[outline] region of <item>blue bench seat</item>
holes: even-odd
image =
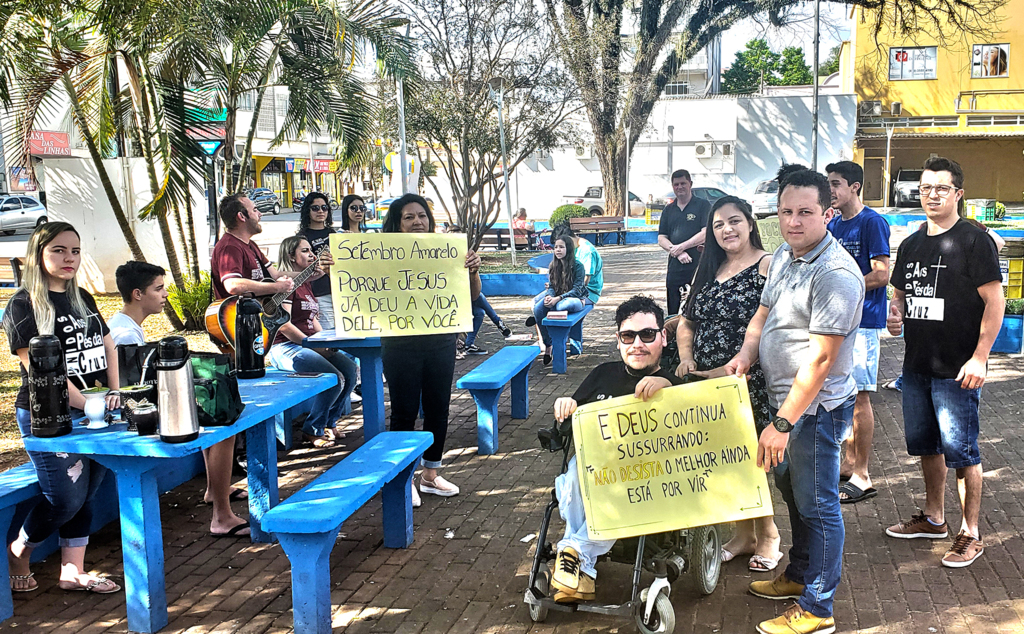
[[[477,404],[478,424],[478,453],[484,455],[496,454],[498,443],[497,404],[506,383],[511,382],[512,419],[524,419],[529,417],[528,388],[529,369],[538,352],[535,346],[506,346],[457,381],[457,387],[469,390]]]
[[[568,314],[567,319],[555,319],[545,318],[542,323],[547,328],[552,340],[552,354],[553,360],[552,369],[554,373],[563,374],[567,372],[567,364],[566,345],[568,340],[572,339],[582,343],[582,325],[584,317],[593,309],[593,304],[587,303],[582,311]]]
[[[9,531],[17,509],[17,505],[42,495],[34,466],[29,462],[0,473],[0,528],[5,536]],[[9,579],[9,564],[6,556],[1,556],[0,561],[0,622],[13,617],[13,602]]]
[[[423,453],[434,442],[431,432],[382,432],[369,440],[350,455],[265,514],[260,521],[263,531],[275,534],[291,563],[294,631],[306,633],[327,634],[331,633],[330,555],[343,522],[382,489],[383,507],[384,546],[391,548],[405,548],[411,544],[413,536],[411,486],[413,472]]]

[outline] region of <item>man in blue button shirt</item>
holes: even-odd
[[[862,320],[856,336],[853,372],[858,391],[854,409],[852,433],[846,443],[846,454],[840,470],[840,502],[854,503],[877,496],[868,472],[869,457],[873,439],[874,421],[870,393],[877,391],[877,379],[880,332],[886,326],[887,308],[886,288],[888,284],[890,253],[890,229],[886,219],[862,203],[859,195],[863,181],[863,167],[851,161],[840,161],[826,167],[831,193],[831,205],[836,214],[828,225],[828,230],[853,257],[864,275],[865,295]]]

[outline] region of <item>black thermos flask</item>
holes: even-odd
[[[39,437],[54,437],[72,433],[72,420],[69,410],[69,400],[64,353],[59,338],[53,335],[41,335],[32,338],[29,343],[28,354],[29,358],[28,377],[29,395],[32,435]]]
[[[261,317],[262,307],[258,301],[250,297],[242,297],[237,301],[235,331],[235,364],[238,378],[250,379],[265,377],[265,352],[270,343],[264,341]]]

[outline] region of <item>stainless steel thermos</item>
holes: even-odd
[[[190,356],[186,339],[180,336],[169,336],[160,340],[158,344],[156,366],[158,382],[159,435],[163,441],[171,443],[181,443],[196,439],[199,434],[199,427]]]
[[[31,338],[28,349],[29,365],[27,370],[32,434],[38,437],[54,437],[72,433],[72,420],[69,410],[69,398],[64,354],[59,337],[52,335],[41,335]]]
[[[271,342],[264,341],[261,317],[262,307],[258,301],[250,297],[243,297],[238,300],[236,308],[235,339],[235,365],[238,378],[248,379],[265,377],[265,353]]]

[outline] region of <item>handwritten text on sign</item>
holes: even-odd
[[[763,249],[769,253],[773,253],[784,243],[784,239],[781,233],[778,216],[772,216],[764,219],[757,220],[758,231],[763,245]]]
[[[460,234],[363,234],[338,233],[330,235],[330,247],[334,262],[330,272],[336,332],[340,335],[356,337],[401,336],[466,332],[472,330],[472,309],[470,300],[468,271],[464,266],[467,249],[465,236]]]
[[[773,511],[765,472],[756,466],[757,439],[745,380],[733,376],[663,389],[654,398],[642,402],[631,395],[583,405],[572,415],[578,470],[590,538],[603,540],[622,538],[772,515]]]

